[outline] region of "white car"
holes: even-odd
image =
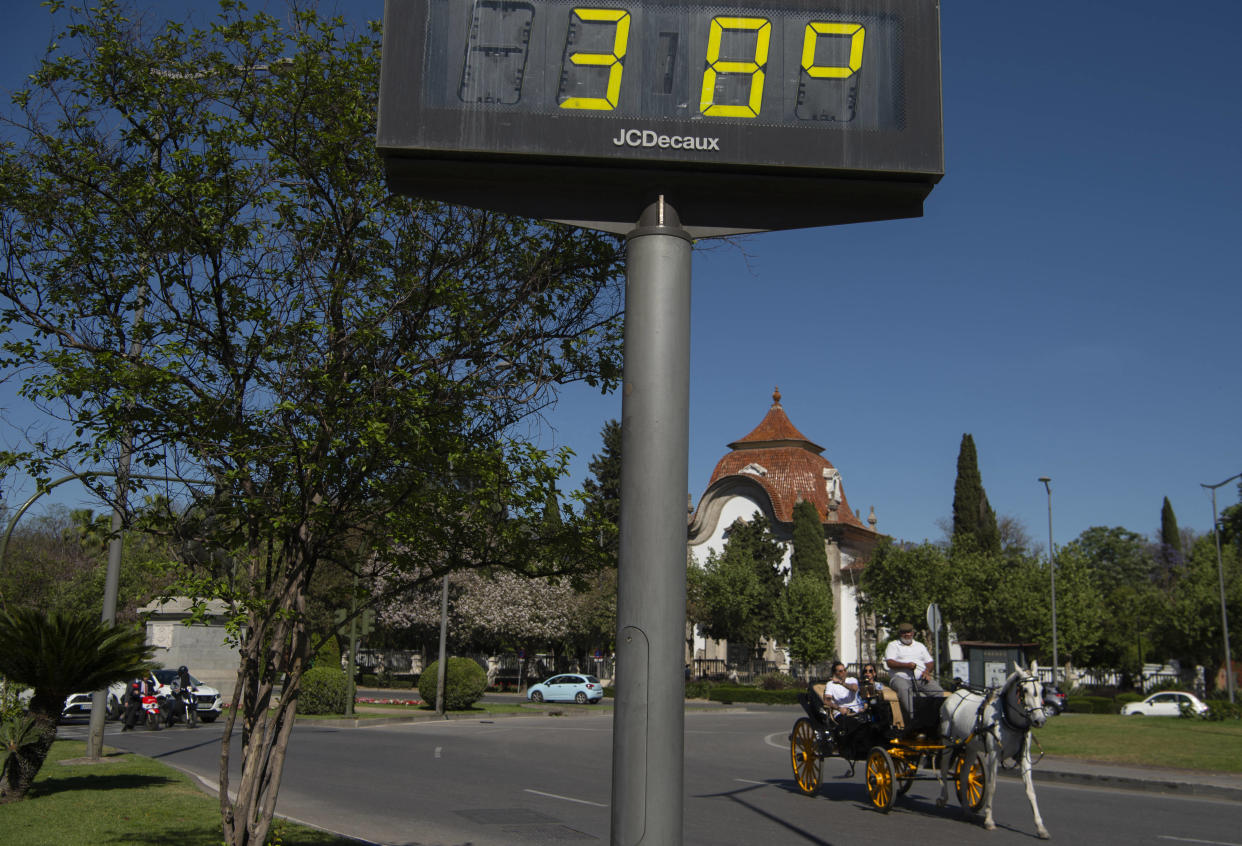
[[[1193,714],[1201,716],[1208,711],[1208,707],[1194,695],[1187,692],[1177,691],[1160,691],[1139,702],[1125,704],[1121,710],[1121,715],[1181,716],[1183,706],[1190,709]]]
[[[211,723],[221,714],[223,707],[223,700],[219,691],[215,688],[204,684],[190,674],[190,682],[194,692],[198,718],[205,722]],[[161,699],[172,696],[172,684],[177,676],[177,671],[173,669],[155,669],[152,674],[156,683],[155,694]]]
[[[61,714],[61,719],[79,716],[89,716],[92,709],[92,692],[70,694],[66,699]],[[126,684],[122,682],[111,685],[108,689],[106,700],[106,718],[113,720],[120,718],[123,710],[122,703],[126,688]]]

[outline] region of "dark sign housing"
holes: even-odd
[[[660,0],[386,0],[377,146],[385,158],[391,187],[401,192],[532,216],[590,222],[601,228],[627,231],[655,195],[665,195],[688,228],[710,231],[785,228],[920,216],[923,200],[943,174],[938,0],[755,0],[706,4]]]

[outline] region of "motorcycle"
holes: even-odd
[[[194,728],[197,722],[197,708],[194,688],[176,690],[166,698],[165,705],[166,723],[170,728],[176,721],[183,721],[187,728]]]
[[[143,695],[141,703],[143,715],[143,719],[148,729],[158,731],[161,727],[161,712],[159,699],[153,695]]]

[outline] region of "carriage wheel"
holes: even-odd
[[[955,773],[956,790],[960,805],[970,813],[978,813],[982,807],[987,781],[987,774],[982,753],[971,745],[957,759]]]
[[[911,787],[917,774],[920,758],[916,757],[915,759],[900,758],[895,761],[897,772],[896,776],[898,783],[896,796],[904,795]]]
[[[877,809],[886,813],[891,809],[896,797],[896,770],[892,758],[884,748],[876,746],[872,749],[867,759],[866,770],[866,786],[869,798]]]
[[[816,732],[810,720],[804,717],[798,719],[790,736],[791,761],[795,780],[800,790],[807,795],[813,795],[821,782],[822,759],[817,752]]]

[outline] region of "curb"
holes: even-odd
[[[1165,774],[1142,776],[1099,772],[1095,773],[1058,770],[1043,770],[1037,767],[1031,771],[1034,781],[1059,784],[1091,786],[1134,791],[1218,799],[1242,803],[1242,784],[1235,786],[1178,779]],[[999,777],[1020,780],[1022,774],[1016,769],[1000,770]]]
[[[490,721],[500,719],[537,716],[578,717],[598,715],[605,712],[599,711],[584,711],[575,709],[543,706],[539,708],[530,707],[522,712],[490,713],[484,712],[448,712],[442,716],[435,713],[425,713],[384,716],[357,717],[353,718],[314,719],[298,720],[303,726],[320,726],[361,728],[371,726],[464,720],[469,721]]]

